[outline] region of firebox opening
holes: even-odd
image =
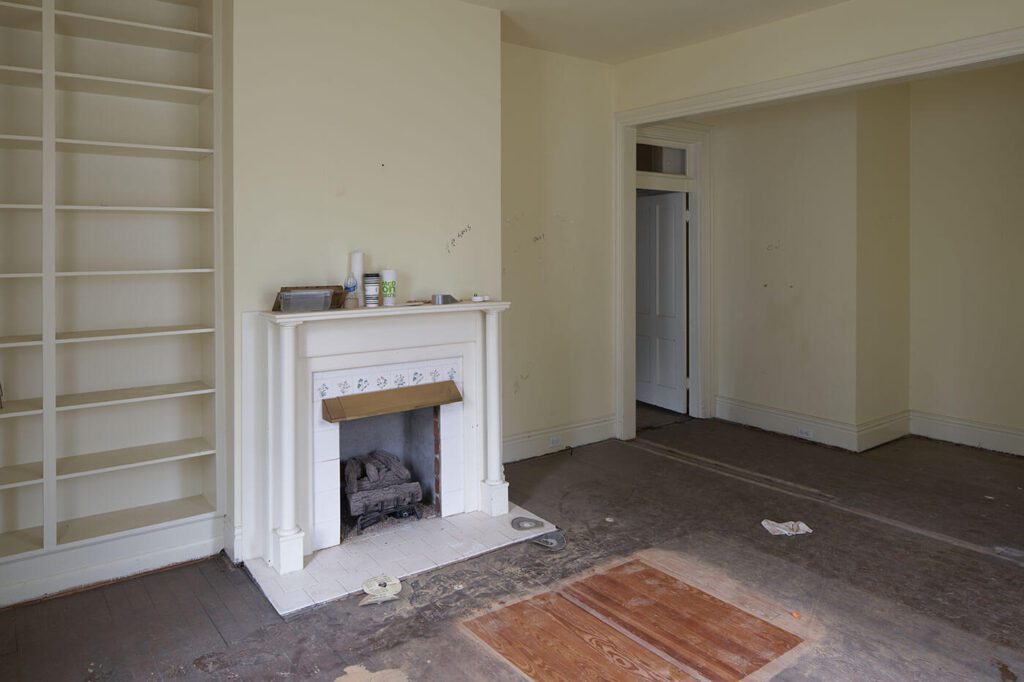
[[[339,435],[339,446],[342,488],[342,521],[350,526],[355,524],[355,519],[349,512],[348,496],[345,492],[346,462],[355,457],[364,457],[378,451],[393,454],[411,472],[411,480],[420,484],[422,497],[419,507],[421,512],[431,515],[440,513],[440,408],[435,406],[340,422]]]

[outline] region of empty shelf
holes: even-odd
[[[5,399],[3,402],[3,407],[0,411],[0,419],[37,414],[42,412],[42,398],[31,398],[33,399],[9,400]]]
[[[9,556],[42,549],[43,543],[42,530],[42,526],[35,527],[0,533],[0,557]]]
[[[211,89],[132,80],[63,72],[57,72],[56,77],[56,87],[60,90],[143,99],[151,99],[190,104],[196,104],[213,93]]]
[[[0,136],[0,148],[13,149],[20,149],[41,150],[42,138],[37,136],[11,135],[4,134]]]
[[[42,83],[42,73],[40,69],[23,67],[9,66],[0,66],[0,84],[9,85],[40,88]]]
[[[28,29],[37,31],[41,30],[41,20],[42,12],[40,8],[5,1],[0,3],[0,27],[20,29]]]
[[[204,158],[212,154],[214,150],[207,148],[198,148],[111,142],[79,140],[60,138],[56,140],[57,151],[110,155],[195,160]],[[3,142],[0,136],[0,145]]]
[[[176,325],[170,326],[113,329],[67,332],[59,332],[56,336],[57,343],[77,343],[97,341],[166,336],[199,334],[212,333],[216,330],[212,327],[201,325]],[[0,338],[0,348],[4,339]]]
[[[42,208],[41,204],[22,204],[0,203],[0,210],[39,210]]]
[[[18,279],[39,278],[43,275],[37,272],[35,273],[0,273],[0,279]]]
[[[58,34],[75,37],[181,51],[195,51],[212,44],[212,36],[206,33],[147,24],[60,10],[55,13],[56,30]]]
[[[214,512],[214,508],[205,497],[199,495],[193,497],[137,507],[59,522],[57,526],[57,544],[65,544],[137,529]]]
[[[181,269],[162,269],[138,270],[85,271],[56,272],[56,277],[80,277],[103,276],[132,276],[165,275],[213,273],[213,268],[183,268]]]
[[[59,205],[55,207],[59,211],[94,212],[146,213],[191,213],[204,214],[213,212],[213,208],[191,207],[164,207],[142,206],[113,206],[91,205]]]
[[[15,335],[13,336],[0,337],[0,349],[7,348],[35,346],[42,345],[41,335]]]
[[[0,490],[34,484],[41,482],[42,478],[42,462],[31,463],[21,464],[0,467]]]
[[[199,381],[174,384],[160,385],[108,390],[74,394],[59,395],[56,400],[57,410],[62,411],[91,408],[123,404],[214,393],[214,389]]]
[[[159,463],[210,455],[214,453],[214,449],[202,437],[185,440],[161,443],[61,458],[57,460],[57,477],[62,479]]]

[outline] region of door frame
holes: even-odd
[[[687,347],[689,367],[687,413],[695,417],[711,417],[713,405],[713,321],[711,274],[711,236],[712,214],[710,160],[711,128],[688,123],[684,126],[617,126],[616,164],[615,257],[615,290],[620,293],[615,299],[616,348],[616,437],[625,440],[635,438],[636,363],[636,189],[647,188],[690,193],[690,227],[687,239],[687,307],[688,329]],[[637,143],[687,149],[687,175],[675,177],[635,171],[635,147]]]
[[[635,438],[635,195],[636,188],[635,149],[639,127],[684,117],[858,87],[1016,57],[1024,54],[1024,29],[1017,28],[852,63],[619,112],[614,114],[613,139],[613,282],[615,436],[624,440]],[[699,310],[690,312],[692,329],[694,319],[700,332],[690,352],[697,354],[698,362],[691,362],[690,415],[713,418],[716,386],[714,333],[713,248],[714,225],[710,210],[713,200],[707,161],[710,135],[702,151],[704,213],[699,229],[700,242],[696,265],[698,273],[696,294]],[[696,367],[701,376],[692,377]]]

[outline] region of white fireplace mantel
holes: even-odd
[[[492,301],[439,305],[409,305],[302,313],[259,312],[265,328],[265,362],[257,372],[263,375],[261,393],[266,402],[264,427],[254,429],[266,437],[264,476],[267,539],[260,552],[280,574],[301,570],[310,547],[303,524],[303,494],[308,495],[308,485],[301,477],[310,467],[308,437],[297,424],[310,419],[307,395],[299,396],[297,377],[302,388],[308,388],[310,368],[319,367],[330,358],[374,358],[377,364],[387,364],[391,356],[408,360],[420,344],[426,354],[442,347],[468,347],[477,380],[467,390],[471,395],[477,386],[481,389],[473,404],[482,404],[480,419],[483,431],[479,494],[476,508],[493,516],[508,514],[508,491],[502,468],[500,337],[499,314],[510,307],[509,302]]]

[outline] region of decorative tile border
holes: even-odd
[[[312,401],[316,403],[324,399],[360,393],[367,393],[448,380],[452,380],[461,386],[462,380],[462,358],[456,357],[447,359],[412,363],[385,365],[352,369],[317,372],[313,374],[313,390]]]

